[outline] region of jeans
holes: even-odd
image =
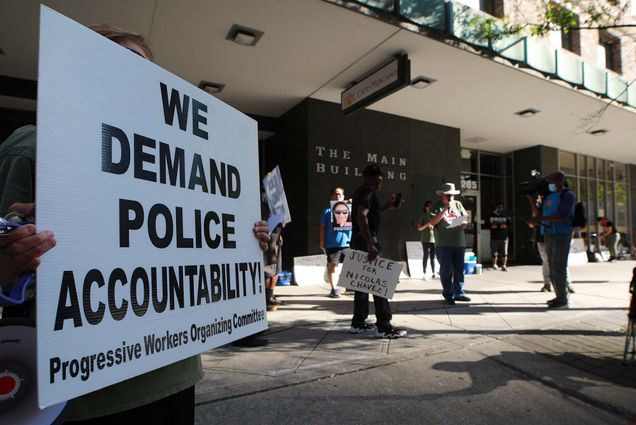
[[[570,247],[572,236],[571,232],[566,234],[545,234],[545,241],[550,269],[550,278],[554,287],[557,300],[567,304],[568,300],[567,283],[568,276],[567,273],[567,266]]]
[[[441,247],[437,246],[436,251],[437,257],[440,264],[440,278],[443,288],[443,297],[447,299],[452,299],[465,294],[463,290],[464,280],[464,261],[465,247]]]
[[[606,237],[606,241],[608,248],[610,252],[610,258],[614,260],[617,256],[618,249],[618,245],[620,240],[620,233],[615,233]]]
[[[537,247],[542,263],[542,274],[543,278],[544,286],[549,287],[551,286],[550,271],[549,260],[547,252],[547,247],[545,242],[537,242]],[[569,268],[566,268],[566,283],[569,287],[570,284],[569,275]]]
[[[436,254],[435,243],[426,242],[422,242],[423,252],[423,272],[426,276],[427,263],[429,258],[430,253],[430,261],[432,272],[435,275],[435,256]]]
[[[392,314],[390,305],[388,300],[373,294],[373,299],[374,303],[376,320],[376,327],[381,331],[385,331],[391,328],[391,324]],[[368,299],[369,301],[369,294],[357,291],[354,291],[354,311],[351,326],[359,328],[364,324],[369,312]],[[367,251],[366,242],[352,239],[350,248],[366,252]],[[381,251],[379,244],[375,244],[379,251]]]

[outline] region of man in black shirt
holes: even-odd
[[[503,205],[498,205],[493,211],[493,215],[489,219],[491,246],[493,269],[498,270],[498,259],[501,254],[502,260],[501,271],[507,271],[508,251],[509,229],[512,220],[504,214]]]
[[[375,164],[371,164],[363,170],[364,184],[356,190],[353,196],[352,209],[354,216],[352,222],[352,236],[350,248],[367,252],[369,261],[373,261],[377,257],[381,255],[381,249],[378,238],[378,233],[380,222],[380,215],[385,212],[396,208],[395,201],[395,195],[384,207],[380,207],[376,192],[380,190],[382,179],[382,170]],[[402,329],[394,328],[391,324],[392,315],[389,300],[373,294],[376,319],[376,337],[394,339],[404,336],[407,332]],[[354,312],[349,333],[357,334],[373,328],[365,322],[368,315],[368,293],[355,291],[354,300]]]

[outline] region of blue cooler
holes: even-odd
[[[292,273],[287,271],[281,271],[278,276],[277,286],[290,286],[291,283]]]
[[[469,261],[465,262],[464,267],[464,274],[475,274],[476,272],[476,260],[472,260],[474,261]]]

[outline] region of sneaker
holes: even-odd
[[[572,294],[576,292],[575,291],[574,288],[570,285],[567,286],[567,291]]]
[[[432,278],[435,279],[439,279],[439,274],[435,273],[433,273]]]
[[[334,288],[335,289],[331,289],[329,296],[331,298],[337,298],[341,297],[341,294],[339,290]]]
[[[552,299],[547,301],[546,303],[549,305],[550,305],[560,300],[557,299],[559,298],[554,298]]]
[[[568,303],[560,300],[558,300],[549,304],[547,308],[550,309],[565,309],[569,308]]]
[[[495,270],[499,270],[499,268],[496,264],[494,265],[493,265],[492,269]]]
[[[274,296],[273,296],[268,300],[268,304],[277,306],[281,306],[285,305],[285,302],[281,300],[280,300]]]
[[[395,328],[391,326],[391,327],[385,330],[376,329],[375,337],[377,338],[396,339],[405,336],[408,332],[404,329],[399,328]]]
[[[430,280],[429,276],[428,276],[425,274],[424,273],[423,280],[427,281]]]
[[[450,305],[454,305],[456,304],[454,299],[450,298],[445,298],[444,301],[445,304]]]
[[[471,300],[472,299],[465,295],[460,295],[455,297],[454,296],[454,301],[470,302]]]
[[[505,272],[508,271],[508,270],[506,266],[502,266],[501,269],[501,270]]]
[[[349,330],[350,335],[351,334],[358,334],[369,331],[375,328],[374,327],[374,326],[367,323],[364,323],[362,326],[358,327],[352,325]]]

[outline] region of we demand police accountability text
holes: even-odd
[[[231,319],[215,318],[213,322],[200,325],[194,323],[186,330],[175,332],[166,331],[164,335],[149,334],[144,336],[143,341],[129,344],[124,340],[119,347],[70,359],[62,359],[58,357],[49,358],[49,380],[50,384],[78,378],[85,382],[90,379],[92,373],[124,364],[133,362],[142,358],[154,355],[192,343],[198,342],[204,345],[209,338],[222,334],[231,335],[234,329],[239,329],[265,320],[265,310],[252,309],[249,313],[241,314],[235,313]]]
[[[130,271],[116,266],[103,271],[96,267],[86,271],[67,269],[60,274],[58,301],[53,331],[60,331],[71,325],[76,328],[86,325],[98,325],[104,320],[107,311],[114,321],[121,321],[128,315],[144,316],[150,307],[157,313],[252,296],[262,292],[262,272],[260,262],[241,262],[237,255],[233,255],[235,263],[168,265],[156,267],[139,266]],[[238,167],[136,133],[132,135],[113,125],[102,123],[101,134],[101,171],[113,176],[125,175],[145,184],[158,184],[238,201],[242,194],[241,177]],[[149,243],[142,248],[147,252],[152,249],[204,249],[214,256],[214,250],[237,250],[235,214],[194,208],[187,212],[180,206],[157,202],[150,206],[134,199],[119,199],[117,207],[119,231],[118,255],[127,255],[126,249],[137,249],[130,235],[146,233]],[[212,143],[207,128],[207,105],[177,91],[161,83],[159,88],[163,112],[162,120],[169,126],[177,126],[182,132],[190,132],[204,143]],[[190,233],[186,234],[185,223],[192,224]],[[175,198],[166,194],[166,200]],[[238,202],[236,208],[244,207]],[[203,199],[202,204],[210,204]]]

